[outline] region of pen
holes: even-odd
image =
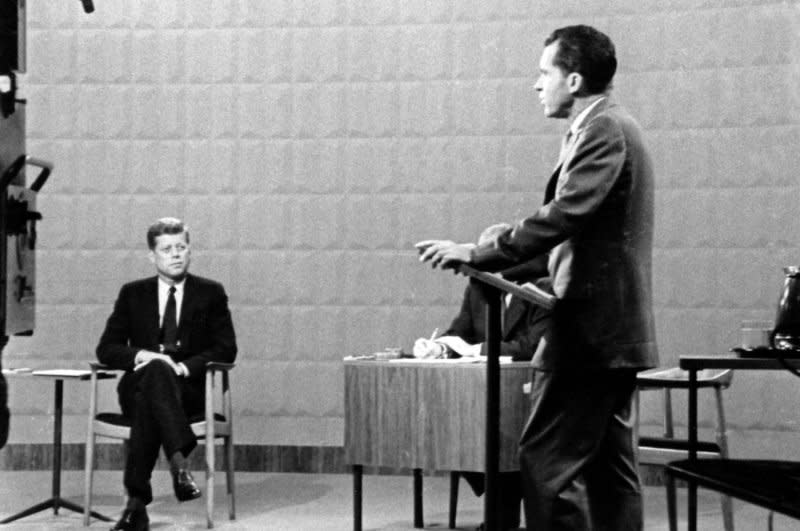
[[[439,331],[439,327],[435,328],[432,334],[431,333],[430,341],[436,340],[435,339]]]

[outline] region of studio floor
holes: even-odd
[[[294,474],[237,472],[236,521],[228,521],[223,482],[219,484],[215,497],[215,529],[226,530],[349,531],[353,529],[352,510],[352,481],[348,474]],[[364,476],[363,526],[364,530],[412,530],[412,486],[410,476]],[[171,494],[168,472],[156,471],[153,482],[155,499],[149,508],[152,530],[198,530],[206,528],[204,499],[178,505]],[[0,520],[49,497],[52,481],[48,472],[0,471]],[[448,478],[424,477],[424,529],[447,530]],[[21,530],[82,529],[82,515],[61,508],[57,516],[47,510],[0,527],[4,531]],[[114,518],[118,516],[122,502],[120,471],[98,471],[95,480],[95,510]],[[668,530],[664,490],[660,487],[645,487],[645,530]],[[457,525],[459,530],[472,530],[482,521],[482,500],[473,496],[467,484],[461,483]],[[740,502],[734,502],[735,529],[742,531],[768,529],[768,511]],[[714,493],[700,490],[698,530],[713,531],[722,529],[719,499]],[[75,503],[82,504],[83,476],[81,472],[67,471],[62,476],[62,496]],[[798,522],[775,515],[774,530],[800,529]],[[89,529],[109,529],[110,523],[93,520]],[[685,513],[684,491],[679,491],[680,510]],[[686,529],[685,518],[680,518],[680,529]]]

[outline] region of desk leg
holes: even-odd
[[[697,444],[698,440],[697,425],[697,371],[692,368],[689,372],[689,399],[688,406],[689,420],[688,418],[689,459],[693,460],[697,458]],[[689,479],[688,484],[688,515],[687,515],[689,531],[697,531],[697,483]]]
[[[450,489],[449,512],[448,526],[451,530],[456,528],[457,504],[458,499],[460,475],[458,472],[450,472]]]
[[[36,513],[51,508],[56,516],[60,507],[79,513],[85,512],[82,507],[60,497],[61,469],[63,402],[63,380],[58,378],[55,381],[53,449],[52,495],[50,499],[43,501],[1,521],[0,524],[5,524]],[[105,521],[112,521],[111,519],[93,511],[90,514]]]
[[[363,465],[352,465],[353,483],[353,503],[354,531],[362,531],[362,493]]]
[[[424,528],[423,517],[423,508],[422,485],[422,470],[416,467],[413,471],[413,507],[414,517],[413,519],[415,528]]]
[[[54,415],[53,444],[53,463],[52,488],[53,510],[54,514],[58,514],[58,510],[61,503],[60,496],[61,467],[62,449],[62,430],[63,408],[63,380],[55,379]]]

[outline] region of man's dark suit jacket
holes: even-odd
[[[188,383],[194,387],[202,387],[206,362],[234,362],[237,351],[235,334],[224,288],[220,283],[194,275],[187,275],[178,327],[178,336],[181,346],[179,352],[171,355],[175,361],[184,363],[189,371]],[[125,284],[121,289],[96,350],[99,361],[113,368],[127,370],[120,382],[121,397],[133,370],[135,354],[142,349],[159,352],[158,280],[155,276]]]
[[[624,109],[607,97],[593,108],[569,142],[564,156],[555,169],[546,187],[544,206],[492,242],[479,245],[472,251],[471,264],[481,270],[496,270],[549,252],[548,268],[557,302],[552,312],[552,321],[534,357],[533,365],[540,369],[571,368],[646,368],[656,366],[658,362],[652,306],[651,282],[654,202],[654,177],[650,159],[646,152],[638,125]]]
[[[542,335],[546,329],[549,316],[547,310],[513,296],[509,305],[504,312],[500,350],[500,356],[511,356],[515,360],[530,360]],[[480,355],[487,355],[485,327],[486,313],[486,304],[475,285],[470,283],[465,290],[460,311],[444,334],[460,337],[470,344],[483,343]]]

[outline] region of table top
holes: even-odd
[[[679,363],[681,369],[689,370],[710,369],[728,369],[751,370],[777,370],[786,369],[781,360],[776,358],[764,357],[744,357],[733,354],[724,354],[726,355],[692,356],[681,356]],[[785,358],[785,363],[794,368],[800,369],[800,359],[796,358]]]
[[[429,367],[442,368],[446,367],[475,369],[486,370],[486,360],[484,356],[481,359],[471,358],[438,359],[401,358],[386,360],[379,360],[363,356],[356,356],[352,357],[346,357],[343,361],[345,365],[350,366],[389,367],[409,367],[420,368]],[[531,361],[511,361],[511,357],[500,356],[500,366],[501,370],[508,369],[531,368]]]
[[[29,368],[10,368],[2,370],[3,376],[32,376],[47,377],[57,379],[68,379],[89,380],[93,371],[81,369],[51,369],[33,370]],[[113,372],[102,371],[98,371],[97,375],[98,379],[109,379],[117,377]]]

